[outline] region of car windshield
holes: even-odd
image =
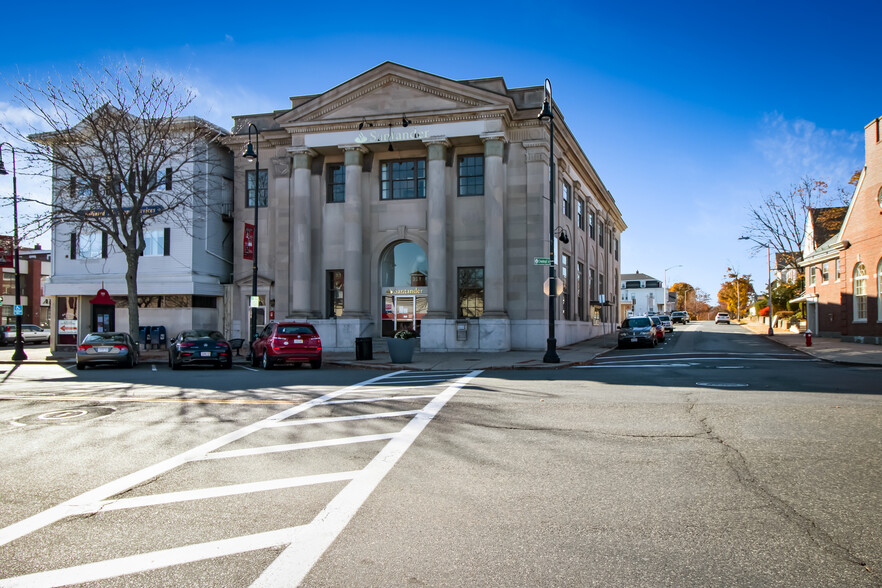
[[[211,339],[218,341],[223,340],[223,336],[220,332],[208,330],[193,330],[182,333],[180,339],[190,341],[190,340]]]
[[[280,325],[277,330],[277,333],[285,335],[308,334],[310,335],[315,333],[312,327],[303,325]]]
[[[640,317],[638,318],[633,318],[625,319],[622,324],[622,328],[645,328],[650,326],[650,319],[645,317]]]
[[[101,334],[90,334],[84,339],[84,343],[126,343],[125,335],[121,333],[103,333]]]

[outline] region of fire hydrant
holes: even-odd
[[[812,332],[809,328],[805,332],[806,344],[807,348],[812,346]]]

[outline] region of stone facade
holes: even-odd
[[[542,289],[548,269],[534,264],[534,258],[552,255],[549,212],[549,126],[537,118],[543,99],[543,87],[509,89],[502,78],[455,81],[387,62],[323,93],[291,98],[291,107],[271,113],[237,116],[228,144],[236,152],[234,184],[235,248],[234,280],[228,301],[234,336],[247,337],[253,266],[242,257],[246,225],[253,223],[254,209],[247,205],[249,174],[253,179],[255,166],[239,156],[248,140],[247,128],[258,128],[259,174],[265,174],[268,205],[258,209],[257,231],[259,322],[284,318],[307,319],[318,327],[325,349],[353,350],[355,337],[381,337],[398,328],[417,328],[423,351],[544,349],[548,325],[548,299]],[[556,333],[560,346],[603,333],[592,306],[601,293],[614,302],[619,278],[619,238],[626,227],[614,201],[560,115],[555,112],[555,224],[568,234],[568,243],[553,239],[558,275],[565,273],[566,292],[556,301]]]

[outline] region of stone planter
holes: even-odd
[[[394,363],[408,363],[412,362],[416,342],[415,338],[406,339],[396,338],[386,338],[391,361]]]

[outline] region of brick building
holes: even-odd
[[[865,164],[839,230],[829,239],[810,252],[804,247],[804,259],[800,264],[806,271],[807,327],[820,336],[839,336],[841,340],[882,344],[882,118],[877,118],[865,127]]]
[[[22,323],[28,324],[47,325],[49,318],[49,300],[43,294],[43,279],[48,277],[50,266],[50,251],[42,249],[37,245],[35,249],[23,248],[19,251],[20,261],[21,299],[23,310]],[[3,267],[2,272],[2,281],[0,281],[0,324],[15,324],[15,317],[13,311],[15,300],[15,286],[14,267]]]

